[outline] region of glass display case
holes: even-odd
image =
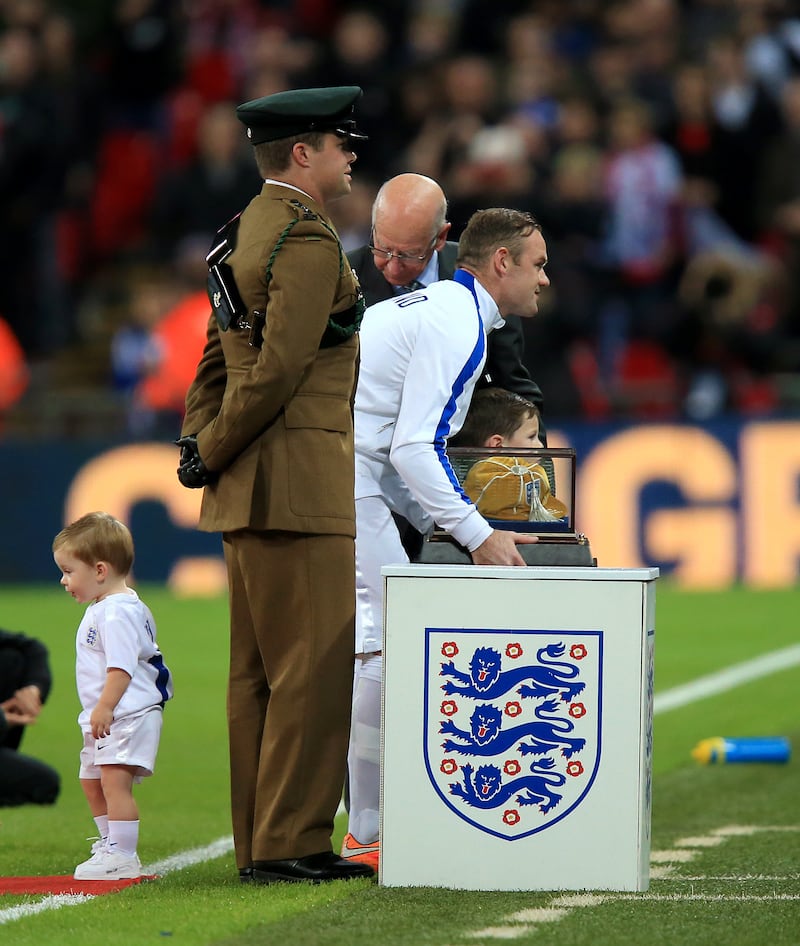
[[[586,536],[578,532],[575,523],[576,487],[576,454],[573,448],[535,448],[520,449],[452,447],[447,450],[448,459],[460,486],[493,528],[530,533],[538,537],[537,545],[519,545],[520,552],[530,564],[597,564],[591,554]],[[418,562],[471,561],[469,554],[443,530],[436,526],[424,544]],[[553,546],[562,547],[560,553]]]

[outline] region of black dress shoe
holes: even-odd
[[[245,868],[240,868],[238,872],[240,882],[244,883],[248,883],[253,881],[253,867],[247,867]]]
[[[358,878],[370,878],[374,876],[374,870],[366,864],[354,863],[341,858],[331,850],[295,859],[255,861],[252,870],[252,880],[258,883],[269,884],[277,882],[306,882],[317,883],[338,880],[346,880]]]

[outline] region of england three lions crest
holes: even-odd
[[[603,632],[427,628],[424,731],[426,770],[437,793],[446,806],[474,827],[507,840],[515,840],[548,829],[578,807],[591,789],[600,761],[603,663]]]

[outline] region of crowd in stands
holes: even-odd
[[[790,0],[383,0],[380,4],[310,0],[0,0],[0,207],[2,230],[0,315],[13,342],[2,346],[16,357],[16,396],[24,401],[26,385],[69,381],[124,403],[131,436],[177,432],[183,394],[201,349],[205,319],[203,258],[218,227],[244,207],[261,185],[235,110],[237,103],[295,86],[358,84],[364,89],[357,120],[371,139],[359,147],[352,195],[334,207],[346,250],[369,241],[371,199],[384,179],[406,170],[435,177],[448,195],[454,239],[479,207],[509,206],[535,213],[546,233],[552,289],[540,315],[526,326],[526,362],[544,393],[547,418],[664,418],[704,420],[732,412],[761,416],[797,410],[800,349],[800,15]]]

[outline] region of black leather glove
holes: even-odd
[[[178,439],[174,442],[181,448],[180,460],[177,472],[180,483],[187,488],[201,488],[216,481],[218,475],[209,471],[199,454],[196,435],[188,435]]]

